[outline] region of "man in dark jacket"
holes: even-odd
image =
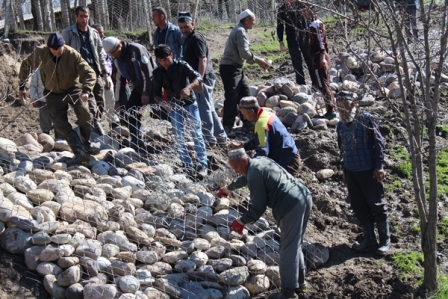
[[[337,96],[337,106],[341,119],[336,128],[338,144],[343,162],[344,179],[348,190],[351,206],[359,222],[363,228],[364,242],[354,244],[352,248],[361,252],[375,250],[378,255],[384,256],[389,249],[390,239],[387,205],[384,201],[384,190],[382,182],[385,176],[384,169],[385,143],[378,126],[370,114],[366,112],[357,111],[353,99],[353,94],[342,90]],[[378,247],[374,229],[374,223],[377,223],[380,243]]]
[[[261,217],[269,206],[272,210],[273,216],[279,227],[281,233],[280,252],[280,272],[282,292],[269,296],[273,299],[293,299],[298,298],[296,293],[304,292],[306,287],[305,277],[306,265],[301,248],[312,206],[312,197],[310,191],[302,184],[271,159],[264,157],[250,159],[243,149],[229,150],[229,165],[238,174],[247,178],[247,185],[250,192],[250,209],[240,217],[234,220],[230,226],[233,231],[243,235],[243,229],[245,224],[253,223]]]
[[[154,97],[156,102],[165,107],[170,114],[171,122],[179,149],[184,169],[188,174],[192,174],[194,167],[188,152],[184,137],[185,133],[185,121],[189,122],[194,143],[194,147],[200,164],[197,168],[197,176],[202,177],[207,176],[207,169],[208,165],[205,144],[202,134],[201,127],[201,121],[194,91],[202,92],[202,79],[201,75],[192,69],[188,64],[183,61],[178,61],[173,58],[174,56],[169,46],[161,44],[157,47],[154,52],[160,67],[154,71]],[[162,88],[168,93],[169,103],[163,101]]]
[[[205,140],[210,147],[220,144],[226,145],[227,136],[215,110],[212,96],[216,80],[216,76],[209,55],[209,51],[205,37],[195,29],[192,17],[189,12],[179,13],[178,23],[181,31],[185,38],[183,46],[183,60],[202,76],[204,90],[200,93],[196,93],[196,99],[198,104],[200,116],[202,123],[202,130]]]
[[[143,46],[137,43],[130,43],[118,40],[116,37],[108,37],[103,40],[103,45],[104,49],[110,56],[115,58],[114,63],[117,70],[115,92],[115,102],[120,102],[119,96],[125,94],[124,91],[127,79],[132,84],[133,88],[132,92],[125,106],[129,119],[129,128],[131,135],[131,142],[135,145],[141,146],[140,135],[140,107],[150,104],[150,97],[152,96],[153,76],[153,72],[156,66],[148,50]]]
[[[89,65],[76,50],[66,45],[64,40],[61,35],[54,33],[50,35],[47,45],[37,47],[34,52],[23,61],[20,68],[19,75],[20,84],[19,91],[19,97],[21,101],[26,93],[25,89],[26,83],[31,73],[39,67],[40,69],[48,111],[55,130],[60,138],[65,138],[75,155],[74,158],[66,162],[69,166],[77,164],[87,164],[90,159],[87,153],[96,154],[100,152],[90,147],[90,124],[91,116],[88,109],[84,103],[88,101],[89,96],[93,89],[96,81],[96,74]],[[67,114],[69,105],[72,106],[77,117],[77,124],[80,130],[81,139],[69,123]]]
[[[277,15],[277,36],[280,46],[281,51],[286,51],[283,39],[283,35],[285,32],[289,52],[296,76],[296,83],[300,85],[306,84],[302,60],[302,54],[306,64],[311,80],[314,86],[318,85],[312,62],[308,52],[308,38],[307,34],[308,28],[308,22],[303,18],[302,13],[303,6],[296,1],[290,0],[285,0],[283,5],[279,7]]]

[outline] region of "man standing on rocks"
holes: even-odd
[[[160,66],[154,72],[154,97],[155,101],[165,108],[169,113],[176,141],[179,146],[180,156],[184,169],[187,174],[192,174],[196,168],[198,177],[206,177],[208,164],[205,143],[202,134],[201,125],[201,121],[194,91],[200,92],[202,87],[202,76],[191,68],[186,62],[174,60],[174,55],[168,45],[162,45],[157,46],[154,52]],[[185,139],[185,129],[188,122],[191,129],[190,132],[193,138],[195,151],[199,162],[199,166],[195,168],[189,155]],[[162,88],[166,91],[171,102],[169,103],[163,101]]]
[[[264,70],[268,68],[270,64],[266,59],[258,57],[250,50],[250,44],[247,35],[247,31],[251,29],[255,26],[256,21],[254,13],[248,9],[246,9],[238,15],[239,24],[233,28],[226,43],[223,56],[220,62],[220,75],[224,84],[225,98],[223,112],[223,125],[228,137],[232,138],[236,137],[233,127],[238,110],[237,106],[242,98],[250,95],[249,85],[244,75],[243,66],[247,61],[250,65],[256,63]],[[243,119],[243,130],[248,130],[252,129],[252,123]]]
[[[148,50],[143,46],[137,43],[121,41],[115,37],[108,37],[103,40],[103,47],[107,54],[114,58],[114,63],[117,70],[116,78],[115,97],[116,104],[120,102],[119,96],[125,94],[126,80],[128,80],[133,86],[132,92],[125,106],[128,116],[128,124],[131,135],[131,147],[145,147],[140,138],[140,120],[141,116],[140,111],[141,107],[149,104],[152,96],[153,80],[153,71],[157,67]]]
[[[87,164],[89,160],[88,153],[93,154],[97,154],[100,152],[90,147],[90,124],[91,116],[88,109],[84,103],[88,101],[89,96],[94,87],[96,79],[96,75],[94,71],[76,50],[66,45],[62,36],[56,33],[50,34],[47,45],[37,47],[34,52],[23,61],[20,68],[19,75],[20,84],[19,91],[19,99],[22,100],[26,94],[25,87],[29,76],[35,69],[40,68],[41,75],[44,87],[44,95],[46,98],[48,112],[53,123],[54,128],[60,138],[65,138],[75,155],[74,158],[66,162],[68,166],[79,164]],[[77,117],[77,124],[80,130],[81,139],[69,123],[67,114],[69,105],[71,105]]]
[[[256,150],[255,157],[260,156],[265,156],[270,158],[281,166],[292,175],[295,177],[298,175],[301,164],[300,156],[294,140],[278,117],[274,113],[269,112],[265,109],[260,107],[256,98],[252,96],[242,98],[239,105],[239,110],[248,121],[255,122],[254,130],[256,134],[253,138],[243,143],[232,142],[229,146],[229,149],[243,148],[246,150]],[[231,183],[230,188],[234,187]]]
[[[237,173],[247,178],[251,207],[241,217],[234,220],[230,226],[233,231],[243,235],[243,229],[245,224],[253,223],[261,217],[269,206],[272,210],[273,216],[280,229],[280,262],[279,266],[282,291],[270,296],[271,299],[298,299],[297,293],[302,293],[306,291],[306,284],[305,280],[306,266],[301,248],[312,206],[312,196],[308,189],[271,159],[264,157],[250,159],[243,149],[229,150],[229,166]]]
[[[341,152],[345,183],[347,187],[351,206],[357,218],[363,229],[364,239],[362,243],[356,243],[351,247],[357,251],[364,252],[375,250],[378,255],[384,256],[388,251],[390,244],[390,237],[387,206],[384,200],[384,190],[382,182],[385,176],[384,168],[385,143],[377,124],[369,113],[357,110],[353,101],[353,93],[342,91],[337,94],[337,107],[341,119],[336,128],[338,144]],[[374,227],[376,222],[379,238],[379,247],[376,239]]]
[[[212,147],[220,144],[225,145],[227,140],[227,136],[215,110],[212,96],[216,78],[210,58],[207,43],[205,37],[195,29],[192,17],[189,12],[179,13],[178,24],[181,31],[185,38],[183,46],[183,60],[202,76],[204,90],[200,93],[196,93],[196,98],[202,123],[202,129],[203,135],[208,146]]]
[[[283,33],[285,32],[289,52],[295,73],[296,77],[296,83],[300,85],[304,85],[306,84],[303,66],[302,54],[307,66],[310,77],[314,86],[317,86],[317,80],[312,61],[308,53],[309,46],[307,33],[308,29],[308,22],[302,15],[303,5],[294,0],[285,0],[283,5],[280,5],[277,16],[277,36],[280,46],[281,52],[286,50],[283,40]]]
[[[100,122],[104,111],[104,87],[109,90],[113,85],[111,75],[106,69],[104,59],[102,53],[102,42],[100,36],[96,30],[88,25],[90,16],[90,12],[88,7],[79,6],[75,8],[76,24],[73,25],[63,30],[61,34],[67,44],[79,52],[83,58],[91,67],[97,75],[97,81],[94,88],[93,93],[95,101],[89,99],[89,108],[93,116],[92,125],[95,132],[100,135],[104,135],[105,134]]]

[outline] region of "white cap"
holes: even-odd
[[[108,37],[104,39],[103,38],[102,44],[103,42],[103,48],[105,51],[105,52],[109,54],[110,53],[114,51],[117,47],[120,42],[120,40],[115,37]]]
[[[245,18],[249,16],[251,16],[253,18],[255,17],[254,13],[251,10],[247,9],[243,11],[239,14],[238,19],[240,21]]]

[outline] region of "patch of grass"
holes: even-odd
[[[421,276],[423,273],[423,269],[422,264],[424,259],[423,254],[424,253],[412,251],[407,253],[403,252],[398,253],[392,257],[393,261],[397,264],[400,275],[402,280],[408,281],[412,277],[417,276]]]
[[[413,225],[410,229],[412,233],[419,234],[421,233],[421,228],[418,222],[417,224]]]
[[[133,40],[136,39],[143,34],[144,34],[148,32],[144,29],[139,29],[141,30],[129,31],[110,30],[106,30],[105,32],[105,36],[113,36],[118,38],[127,39],[125,40],[129,39]]]
[[[447,236],[448,238],[448,218],[445,218],[438,222],[438,233],[445,239]]]
[[[443,149],[439,154],[436,161],[437,165],[437,175],[438,193],[442,195],[448,194],[448,149]]]
[[[392,154],[391,155],[395,162],[392,166],[393,169],[400,177],[408,179],[411,177],[412,171],[412,167],[409,155],[405,149],[406,148],[400,147],[396,147],[392,149],[391,150]]]
[[[448,275],[444,274],[440,274],[439,276],[438,274],[438,290],[429,298],[434,299],[444,299],[448,298]]]
[[[195,29],[204,34],[214,30],[217,29],[218,25],[209,18],[205,18],[200,20],[200,22],[196,23],[195,24]]]
[[[387,185],[385,185],[384,189],[385,187],[386,192],[393,192],[393,191],[398,189],[402,189],[402,184],[400,180],[396,180],[392,183]]]

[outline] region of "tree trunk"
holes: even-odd
[[[22,1],[17,1],[15,4],[15,11],[17,16],[18,16],[20,23],[19,25],[20,29],[24,30],[26,29],[25,24],[24,16],[22,6]]]
[[[77,5],[82,6],[84,6],[82,7],[87,6],[87,0],[79,0],[79,4]]]
[[[43,31],[44,29],[43,20],[41,10],[41,1],[39,0],[33,0],[31,1],[32,9],[32,15],[33,13],[35,27],[33,28],[37,28],[38,31]]]
[[[42,29],[48,32],[52,32],[53,31],[53,27],[52,22],[50,15],[51,12],[49,4],[50,0],[40,0],[41,7],[40,7],[44,29]]]
[[[8,37],[9,31],[10,31],[14,32],[17,28],[16,19],[14,11],[12,4],[12,0],[6,0],[5,7],[5,17],[6,15],[5,23],[4,38],[7,39]]]
[[[51,27],[53,27],[49,30],[52,31],[56,29],[56,22],[55,18],[54,5],[52,0],[45,0],[48,1],[48,5],[50,9],[50,15],[49,13],[51,20]]]
[[[64,0],[60,2],[61,6],[61,13],[62,27],[65,28],[69,27],[71,25],[70,16],[70,1],[68,1]]]
[[[143,0],[142,2],[143,6],[145,19],[147,32],[148,36],[149,43],[152,44],[152,42],[151,17],[150,8],[151,10],[151,4],[150,0]]]
[[[167,0],[166,2],[167,10],[166,10],[168,15],[167,17],[169,21],[170,20],[171,20],[172,15],[171,12],[171,7],[170,0]]]

